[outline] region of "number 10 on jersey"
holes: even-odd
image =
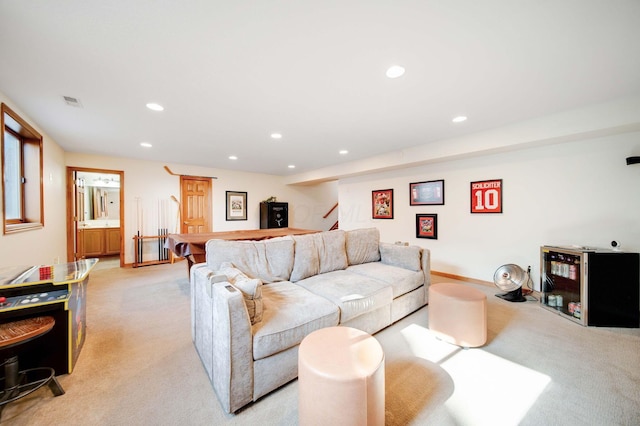
[[[497,179],[493,180],[471,182],[471,213],[502,213],[502,179]]]

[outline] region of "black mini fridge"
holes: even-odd
[[[585,326],[620,327],[638,328],[640,324],[640,275],[639,254],[611,250],[577,246],[567,247],[543,246],[541,250],[541,306]]]

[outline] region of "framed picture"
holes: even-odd
[[[393,219],[393,189],[387,189],[385,190],[376,190],[372,191],[372,215],[373,219]]]
[[[444,180],[435,180],[433,181],[417,182],[409,184],[410,194],[410,205],[414,206],[417,205],[444,205]]]
[[[478,181],[470,183],[470,209],[471,213],[502,213],[502,179],[494,179],[492,180]]]
[[[226,191],[226,221],[237,220],[247,220],[247,192],[230,191]]]
[[[437,239],[437,214],[416,214],[416,238]]]

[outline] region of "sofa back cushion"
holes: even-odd
[[[257,241],[245,241],[209,240],[206,244],[206,261],[209,268],[215,271],[219,270],[223,262],[230,262],[251,278],[259,278],[264,284],[289,280],[293,266],[294,242],[290,236],[280,237]]]
[[[365,228],[363,229],[359,229],[346,231],[346,251],[349,265],[354,265],[379,261],[380,259],[379,243],[380,237],[378,228]]]
[[[296,282],[305,278],[319,274],[344,269],[348,266],[347,259],[345,237],[345,231],[341,230],[333,230],[312,234],[293,236],[295,243],[295,258],[290,280]]]
[[[296,282],[319,273],[319,259],[314,236],[316,234],[309,234],[305,235],[293,236],[294,242],[295,242],[294,251],[295,252],[293,269],[290,278],[290,282]]]
[[[346,251],[346,242],[345,231],[341,230],[334,230],[311,235],[316,236],[316,246],[318,250],[320,273],[324,273],[333,271],[346,269],[348,265]]]
[[[381,263],[403,268],[417,272],[421,270],[421,259],[422,249],[418,246],[406,246],[380,242]]]

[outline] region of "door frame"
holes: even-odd
[[[86,172],[119,175],[120,181],[120,189],[119,193],[120,203],[120,267],[125,266],[124,239],[125,218],[124,213],[124,171],[116,170],[81,167],[66,166],[66,198],[67,212],[66,216],[67,238],[67,261],[71,262],[75,261],[76,247],[78,243],[77,238],[78,232],[77,228],[76,203],[75,197],[76,193],[75,189],[76,185],[74,177],[74,173],[79,172]]]

